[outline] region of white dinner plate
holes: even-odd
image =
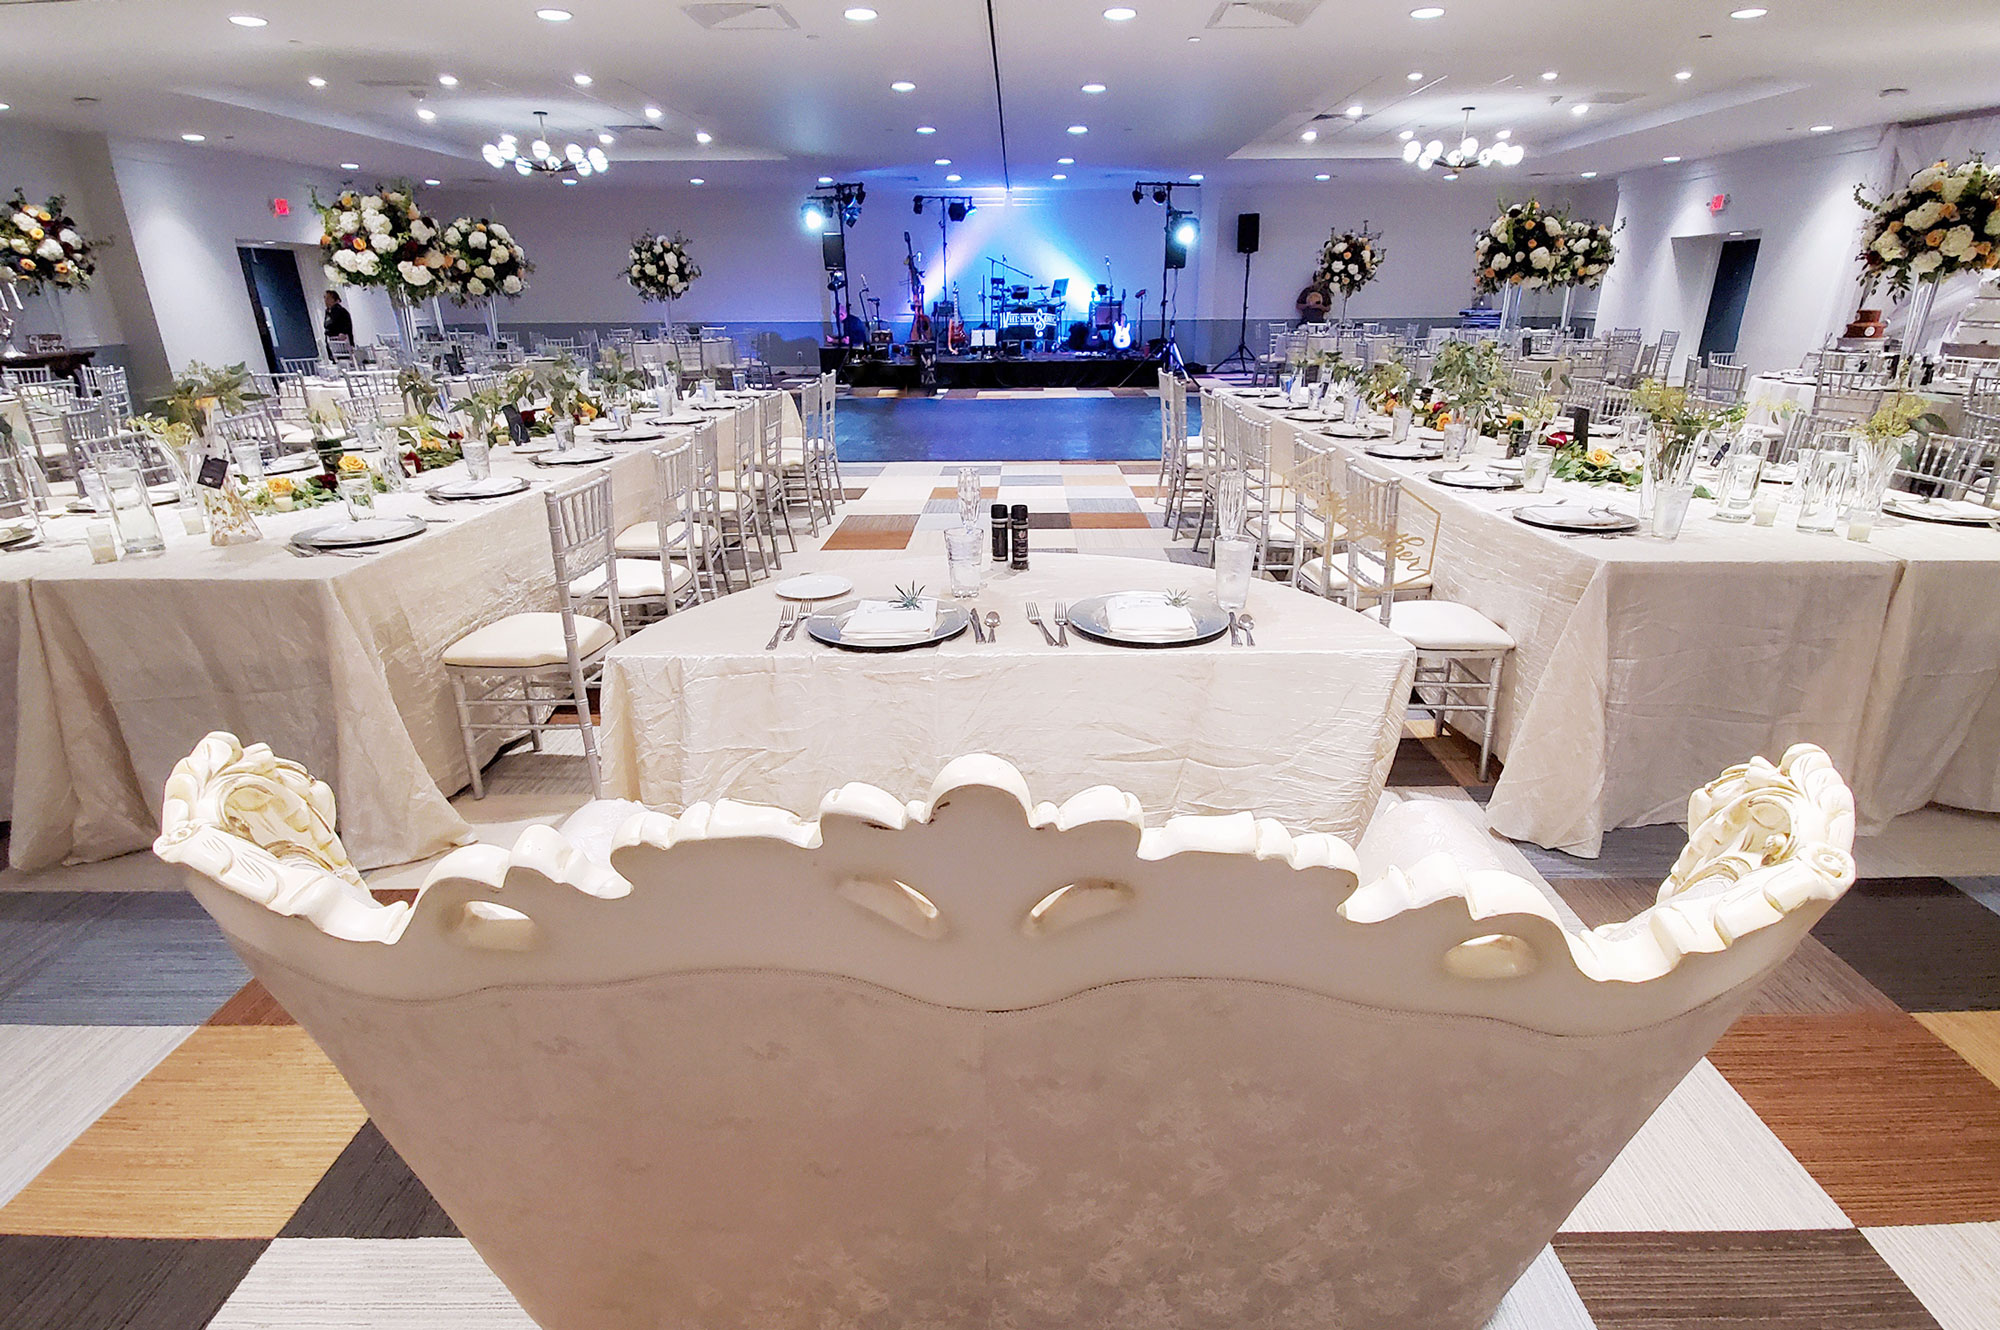
[[[599,441],[621,443],[639,443],[663,440],[668,436],[662,429],[638,427],[634,428],[624,431],[605,431],[596,433],[594,437]]]
[[[528,480],[519,476],[489,476],[478,480],[462,478],[444,482],[430,487],[427,492],[430,497],[443,500],[479,500],[495,498],[522,492],[529,488]]]
[[[816,573],[796,576],[777,583],[772,587],[775,594],[782,599],[798,601],[814,601],[839,597],[851,590],[854,584],[850,578],[831,573]]]
[[[156,507],[178,503],[180,496],[178,489],[174,485],[156,485],[148,487],[149,505]],[[82,496],[68,502],[66,509],[71,514],[88,515],[101,511],[92,508],[88,500]],[[109,516],[109,509],[101,510],[103,515]]]
[[[0,526],[0,549],[10,549],[31,543],[36,540],[36,530],[31,526]]]
[[[1435,483],[1449,487],[1475,490],[1498,491],[1517,489],[1521,484],[1520,478],[1494,469],[1480,468],[1465,468],[1456,470],[1441,470],[1430,473],[1429,478]]]
[[[1991,526],[2000,521],[2000,511],[1967,501],[1912,496],[1903,494],[1890,494],[1884,501],[1883,510],[1897,516],[1925,522],[1970,526]]]
[[[317,453],[300,453],[265,461],[262,468],[266,476],[294,474],[304,472],[325,470],[324,465]]]
[[[1640,525],[1636,517],[1618,510],[1605,507],[1586,507],[1579,505],[1546,504],[1526,506],[1513,511],[1515,519],[1529,525],[1559,531],[1598,533],[1614,533],[1636,531]]]
[[[609,450],[601,447],[579,446],[570,449],[540,454],[531,459],[536,466],[576,466],[591,465],[611,461],[615,455]]]

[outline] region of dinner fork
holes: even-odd
[[[1026,606],[1026,618],[1038,628],[1048,645],[1054,647],[1058,645],[1055,637],[1051,635],[1039,614],[1037,602],[1029,602]]]
[[[795,607],[787,605],[782,607],[778,623],[766,645],[766,651],[774,650],[785,630],[794,624],[797,612]]]
[[[1064,648],[1068,647],[1067,630],[1067,603],[1057,602],[1054,607],[1054,621],[1057,631],[1059,645]]]

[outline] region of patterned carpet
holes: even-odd
[[[9,890],[0,903],[0,1330],[195,1329],[380,1330],[531,1326],[381,1136],[323,1055],[246,974],[201,908],[179,891]],[[2000,878],[1866,878],[1832,912],[1618,1160],[1503,1306],[1494,1330],[1991,1330],[2000,1324]],[[1030,503],[1043,547],[1187,558],[1157,527],[1149,464],[1008,464],[987,468],[997,499]],[[954,466],[900,463],[845,468],[852,499],[827,539],[823,567],[853,549],[941,549]],[[1602,860],[1584,862],[1524,846],[1519,870],[1539,876],[1589,926],[1643,908],[1682,843],[1677,827],[1612,832]],[[1392,796],[1479,803],[1469,747],[1418,730],[1405,739],[1391,778]],[[489,814],[530,788],[581,788],[575,761],[525,754],[495,764]]]

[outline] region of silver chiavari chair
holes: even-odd
[[[717,424],[712,421],[702,424],[682,445],[656,450],[656,496],[654,516],[624,528],[616,535],[615,550],[621,560],[657,560],[681,563],[695,579],[691,589],[678,573],[656,575],[663,586],[669,578],[677,586],[677,596],[690,589],[694,599],[707,600],[732,591],[722,538],[716,459]]]
[[[843,502],[846,498],[840,467],[836,421],[838,398],[838,382],[834,371],[825,371],[820,376],[822,391],[824,453],[831,478],[831,490],[836,502]]]
[[[759,445],[758,458],[759,492],[764,498],[765,518],[772,532],[774,545],[780,527],[787,543],[795,554],[798,548],[784,480],[783,437],[785,394],[776,390],[760,392],[755,401],[755,413],[758,425]]]
[[[1419,704],[1442,724],[1450,724],[1469,737],[1474,731],[1463,723],[1470,718],[1481,740],[1480,778],[1484,781],[1489,765],[1503,665],[1516,644],[1503,628],[1467,605],[1433,599],[1403,600],[1368,585],[1365,556],[1373,555],[1380,567],[1394,567],[1403,561],[1407,545],[1399,535],[1401,483],[1396,477],[1374,474],[1352,461],[1347,465],[1345,522],[1347,533],[1349,606],[1360,609],[1372,600],[1381,624],[1407,640],[1417,653],[1417,673],[1411,689]]]
[[[782,564],[771,525],[769,505],[760,486],[762,439],[760,413],[756,405],[747,405],[730,412],[727,421],[718,421],[718,462],[717,491],[718,529],[725,546],[733,546],[743,554],[746,581],[754,582],[759,575],[768,575]],[[727,445],[722,445],[722,427],[728,426]]]
[[[1294,495],[1294,525],[1299,533],[1298,565],[1291,576],[1292,585],[1327,598],[1341,599],[1345,585],[1334,556],[1344,550],[1348,535],[1341,518],[1345,508],[1345,454],[1330,445],[1316,444],[1302,435],[1294,440],[1294,463],[1287,479]]]
[[[801,432],[796,449],[787,441],[782,454],[782,474],[787,504],[802,506],[807,514],[810,533],[817,537],[822,516],[830,523],[833,519],[833,508],[826,486],[826,470],[820,453],[823,446],[823,389],[816,377],[804,383],[800,395]]]
[[[1214,393],[1202,389],[1201,395],[1204,436],[1192,436],[1187,421],[1187,383],[1174,375],[1162,375],[1159,381],[1162,398],[1163,521],[1175,542],[1181,538],[1190,500],[1205,500],[1210,458],[1219,455],[1221,420],[1225,413]]]
[[[1970,490],[1983,483],[1984,491],[1981,501],[1991,504],[1994,500],[1995,477],[1988,470],[1992,457],[1992,447],[1984,440],[1940,434],[1918,437],[1918,442],[1893,470],[1891,488],[1922,495],[1954,500],[1964,499]]]
[[[527,734],[539,752],[542,732],[575,726],[581,736],[592,793],[601,798],[601,777],[588,685],[601,676],[604,654],[622,635],[622,615],[614,541],[612,476],[606,472],[545,494],[558,610],[511,614],[464,635],[445,649],[442,659],[452,688],[474,798],[484,798],[484,786],[478,750],[481,733]],[[609,620],[586,613],[581,603],[603,605]],[[555,721],[556,712],[565,706],[574,710],[574,721]]]

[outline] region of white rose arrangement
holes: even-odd
[[[1314,282],[1349,298],[1376,277],[1386,254],[1378,238],[1364,232],[1335,231],[1323,245]]]
[[[525,277],[533,268],[521,247],[500,224],[486,218],[460,217],[444,226],[438,243],[448,263],[441,275],[441,292],[460,304],[497,295],[518,296],[525,287]]]
[[[438,229],[420,210],[408,187],[379,187],[365,196],[349,189],[328,204],[314,203],[321,213],[323,270],[331,284],[383,289],[393,298],[412,305],[431,295],[440,285],[446,258],[435,246]]]
[[[1597,222],[1579,219],[1564,222],[1563,238],[1557,246],[1559,259],[1556,286],[1598,287],[1616,259],[1615,228]]]
[[[21,283],[32,293],[48,285],[63,291],[87,290],[96,270],[94,252],[102,243],[87,239],[79,225],[67,215],[64,196],[52,196],[42,205],[30,204],[18,188],[0,209],[0,281]]]
[[[1886,283],[1897,294],[1907,294],[1915,282],[1940,282],[1961,272],[2000,269],[2000,175],[1976,156],[1955,166],[1941,161],[1915,172],[1903,189],[1878,199],[1869,198],[1865,187],[1856,187],[1855,202],[1869,212],[1860,256],[1865,266],[1864,287],[1869,292]]]
[[[701,271],[688,254],[686,238],[677,232],[670,239],[648,232],[634,242],[629,253],[624,277],[643,297],[653,300],[668,300],[685,295],[694,280],[701,275]]]

